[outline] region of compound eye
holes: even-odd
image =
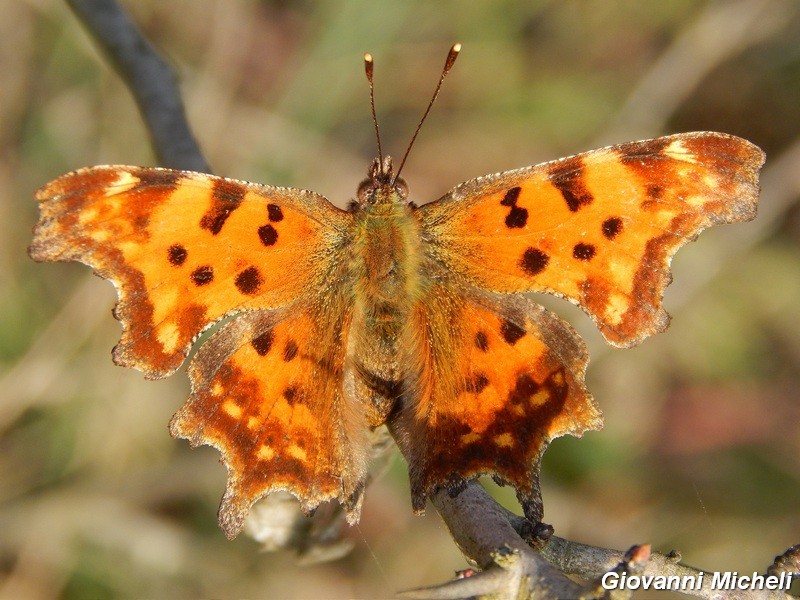
[[[359,185],[357,191],[357,198],[360,203],[366,203],[371,195],[375,188],[374,182],[369,178],[362,181]]]
[[[394,186],[397,193],[404,199],[408,196],[408,186],[404,179],[398,178],[395,182]]]

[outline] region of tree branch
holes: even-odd
[[[111,62],[133,95],[144,120],[151,139],[151,143],[159,163],[163,166],[171,168],[210,172],[210,168],[195,140],[187,121],[179,89],[171,69],[137,28],[124,11],[112,0],[66,0],[69,5]]]
[[[500,595],[513,588],[519,574],[507,568],[498,569],[487,560],[494,558],[494,550],[505,545],[519,554],[522,559],[517,568],[523,571],[527,583],[524,598],[558,598],[569,597],[602,598],[609,592],[600,585],[601,576],[610,571],[645,576],[672,576],[696,578],[702,571],[679,563],[680,555],[674,551],[668,554],[651,553],[648,545],[636,545],[626,552],[582,544],[551,535],[552,529],[540,524],[535,526],[525,519],[497,505],[482,486],[472,481],[455,499],[439,492],[432,500],[462,553],[477,566],[490,568],[474,577],[470,587],[458,581],[413,592],[408,598],[455,598],[492,593]],[[702,583],[697,589],[680,590],[683,594],[703,598],[734,598],[738,600],[775,599],[788,600],[793,597],[780,591],[742,590],[711,590],[712,578],[709,573],[701,579]],[[800,573],[800,544],[776,558],[766,574]],[[573,575],[591,583],[582,588],[565,578],[563,574]],[[440,595],[453,590],[473,592],[488,589],[476,594]],[[614,593],[614,599],[622,597],[619,590]],[[487,573],[487,582],[477,583]],[[564,579],[575,587],[569,589]]]
[[[562,598],[578,597],[581,593],[581,587],[569,579],[535,552],[513,527],[507,517],[509,513],[497,504],[479,484],[472,482],[454,498],[445,491],[441,491],[431,497],[431,501],[440,514],[459,549],[472,563],[485,570],[479,574],[437,587],[405,592],[401,597],[414,598],[459,598],[495,594],[499,597]],[[519,520],[525,523],[533,530],[528,521],[519,516]],[[437,595],[444,592],[455,595]]]

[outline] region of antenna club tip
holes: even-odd
[[[443,76],[451,69],[454,63],[458,56],[461,49],[461,43],[455,43],[451,48],[448,54],[443,72]]]
[[[366,75],[370,83],[372,82],[374,64],[372,55],[369,53],[364,53],[364,63]]]

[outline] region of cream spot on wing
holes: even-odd
[[[259,460],[271,460],[275,455],[274,449],[267,445],[263,444],[259,447],[255,457]]]
[[[126,171],[119,171],[117,179],[105,189],[105,196],[111,196],[126,192],[139,183],[139,178],[132,174]]]
[[[235,419],[239,419],[242,415],[243,411],[241,407],[237,404],[231,400],[228,400],[223,403],[222,409],[223,407],[224,412]]]
[[[213,396],[219,396],[223,394],[224,389],[222,385],[219,381],[215,381],[211,389],[211,391]]]
[[[693,195],[685,197],[684,200],[688,205],[693,207],[700,208],[706,203],[707,197],[701,194],[702,195]]]
[[[673,141],[664,149],[663,154],[684,162],[694,162],[694,155],[686,149],[681,140],[677,139]]]
[[[471,432],[461,436],[461,443],[464,445],[470,444],[480,439],[480,435],[475,432]]]
[[[621,294],[611,294],[608,299],[608,303],[605,309],[605,320],[612,325],[616,325],[620,323],[624,314],[627,310],[629,305],[627,298]]]
[[[633,279],[634,273],[634,265],[630,263],[624,263],[613,261],[608,264],[608,269],[615,282],[620,283],[630,281]]]
[[[169,354],[173,352],[178,348],[179,340],[179,329],[175,323],[167,321],[160,324],[157,328],[157,332],[156,336],[158,341],[161,345],[165,353]]]
[[[133,257],[135,257],[141,254],[143,247],[141,243],[137,242],[119,242],[118,247],[125,257],[130,260]]]
[[[79,214],[79,223],[82,225],[96,221],[100,210],[96,207],[91,207],[84,210]]]
[[[504,447],[512,447],[514,444],[513,436],[507,432],[502,434],[495,436],[493,441],[497,446]]]
[[[157,323],[163,320],[173,313],[179,302],[179,297],[177,288],[170,288],[166,286],[162,286],[158,295],[153,298],[154,309],[153,316],[153,321]]]
[[[307,455],[305,451],[300,447],[296,445],[290,445],[287,450],[287,453],[294,458],[301,461],[307,461]]]
[[[532,407],[536,407],[545,404],[549,398],[550,395],[548,391],[543,389],[541,389],[533,394],[530,398],[529,402]],[[556,384],[560,386],[561,382],[556,382],[555,379],[559,377],[560,373],[554,375],[553,379]]]
[[[250,416],[247,420],[246,427],[251,430],[253,430],[259,425],[259,421],[256,417]]]

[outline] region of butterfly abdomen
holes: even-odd
[[[356,282],[353,291],[354,316],[351,331],[355,358],[363,379],[376,395],[385,397],[387,388],[400,389],[396,386],[373,386],[370,381],[399,384],[405,376],[401,339],[418,292],[420,265],[420,239],[418,225],[408,205],[398,202],[385,202],[361,207],[356,213],[354,234],[350,260],[351,280]],[[393,398],[385,398],[387,411]]]

